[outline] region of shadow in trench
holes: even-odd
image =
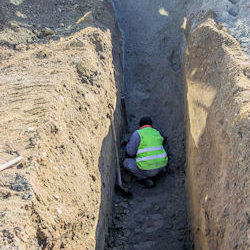
[[[113,187],[114,189],[115,180],[116,160],[114,152],[113,153],[114,148],[114,144],[113,140],[111,126],[107,135],[103,141],[99,159],[99,169],[101,177],[101,200],[99,213],[98,220],[98,224],[96,230],[96,249],[99,250],[104,249],[104,243],[108,227],[110,223],[110,215],[112,207]]]
[[[101,193],[101,200],[99,213],[98,222],[96,230],[96,249],[100,250],[104,249],[105,240],[107,237],[108,229],[111,224],[112,217],[113,215],[112,211],[113,203],[114,187],[116,180],[116,171],[117,161],[115,151],[115,144],[112,132],[111,123],[109,129],[107,136],[103,140],[98,164],[102,182]],[[117,140],[118,146],[118,150],[120,147],[120,139],[125,128],[125,121],[123,115],[124,114],[121,105],[121,98],[123,87],[123,76],[122,53],[121,49],[122,47],[122,42],[120,32],[117,24],[111,29],[113,29],[111,33],[112,39],[112,53],[113,57],[112,64],[114,67],[114,75],[117,89],[116,104],[112,119],[113,119]],[[114,11],[110,3],[108,3],[111,12]],[[116,23],[114,19],[114,23]]]

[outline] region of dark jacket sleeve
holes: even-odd
[[[135,157],[139,146],[140,144],[140,137],[138,132],[136,130],[132,135],[126,147],[127,154],[132,157]]]

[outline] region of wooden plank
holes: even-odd
[[[19,163],[21,163],[21,162],[24,158],[21,156],[16,157],[18,158],[13,159],[8,162],[4,163],[5,164],[0,165],[0,172],[6,169],[14,166]]]

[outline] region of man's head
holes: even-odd
[[[140,119],[139,126],[141,127],[147,125],[148,125],[152,126],[153,124],[152,119],[149,117],[143,117]]]

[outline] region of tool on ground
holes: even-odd
[[[114,122],[112,118],[111,120],[111,126],[112,134],[114,142],[115,151],[117,167],[116,170],[117,177],[117,181],[116,188],[124,195],[128,197],[132,195],[128,188],[123,187],[122,183],[120,167],[120,162],[119,155],[118,151],[117,140],[115,132]]]
[[[18,156],[18,157],[7,162],[1,165],[0,166],[0,172],[6,169],[14,166],[21,163],[24,159],[22,156]]]
[[[124,119],[125,123],[125,127],[126,133],[127,134],[129,129],[128,122],[127,113],[125,100],[125,96],[123,96],[125,95],[121,96],[121,103],[123,114]]]

